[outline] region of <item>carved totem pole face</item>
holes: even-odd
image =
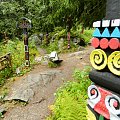
[[[115,19],[113,20],[106,20],[98,21],[93,23],[93,27],[95,27],[96,28],[93,34],[92,42],[92,46],[96,49],[90,54],[90,61],[93,67],[97,70],[102,70],[108,67],[109,71],[118,76],[120,76],[120,45],[120,40],[119,42],[120,36],[120,28],[119,30],[120,23],[120,19]]]
[[[88,114],[88,120],[115,120],[120,120],[120,5],[120,0],[108,0],[107,3],[106,13],[106,17],[105,20],[97,21],[93,23],[93,28],[94,26],[95,30],[93,34],[93,38],[91,40],[91,45],[96,49],[91,52],[90,57],[90,61],[94,69],[90,72],[89,76],[91,80],[94,84],[88,87],[88,104],[87,108]]]

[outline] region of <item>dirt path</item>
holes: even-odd
[[[54,103],[55,97],[54,99],[54,94],[59,87],[65,82],[69,80],[72,80],[72,74],[74,70],[75,69],[77,68],[82,70],[86,65],[90,65],[89,60],[89,56],[90,52],[94,49],[92,47],[88,46],[81,52],[73,53],[69,53],[60,55],[60,59],[64,60],[63,61],[60,67],[56,68],[49,68],[46,66],[36,65],[32,71],[26,75],[15,81],[12,87],[18,89],[19,87],[22,83],[25,84],[24,82],[24,78],[27,76],[31,75],[35,75],[35,77],[36,77],[42,73],[47,72],[47,73],[50,72],[55,73],[51,80],[47,82],[44,81],[42,84],[37,85],[34,89],[34,96],[30,99],[29,103],[25,106],[17,105],[12,108],[9,108],[4,117],[3,120],[45,120],[45,119],[50,113],[48,106],[49,106]]]

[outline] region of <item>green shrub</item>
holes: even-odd
[[[88,30],[86,29],[82,35],[81,33],[81,36],[85,41],[87,45],[90,41],[91,40],[94,29],[90,29]]]
[[[58,46],[58,41],[57,40],[53,42],[50,42],[49,46],[46,46],[46,50],[48,54],[49,52],[49,54],[53,51],[57,51],[57,53],[59,49]]]
[[[59,65],[58,64],[51,61],[49,61],[48,64],[49,67],[51,68],[55,68]]]
[[[77,38],[81,40],[82,39],[83,39],[86,45],[90,42],[90,40],[92,37],[93,29],[88,29],[90,30],[86,29],[85,29],[83,33],[81,33],[81,27],[79,27],[75,29],[71,29],[71,37],[73,38]]]
[[[88,77],[88,75],[90,68],[88,67],[82,71],[79,70],[75,70],[74,74],[73,72],[73,76],[76,81],[69,82],[65,83],[65,85],[60,88],[59,89],[55,95],[56,96],[56,100],[54,105],[52,106],[50,106],[50,108],[52,111],[52,112],[51,116],[46,119],[49,120],[87,120],[86,115],[87,115],[86,108],[87,91],[88,86],[90,85],[90,81]]]
[[[70,44],[71,48],[69,49],[66,47],[68,46],[67,33],[66,29],[65,29],[61,27],[56,27],[53,32],[50,33],[49,36],[50,43],[46,46],[43,41],[43,45],[42,47],[46,49],[48,53],[53,52],[51,51],[63,52],[61,53],[69,52],[73,52],[78,50],[79,45],[75,45],[73,42],[74,37],[75,38],[79,40],[78,42],[80,42],[82,40],[83,42],[83,39],[86,46],[88,43],[89,43],[91,38],[92,38],[93,29],[85,29],[83,34],[79,33],[81,32],[81,26],[79,25],[75,28],[77,29],[73,28],[71,29],[70,34],[70,39],[71,37],[70,42]],[[59,41],[62,37],[64,40],[64,42],[62,48],[59,48]]]
[[[66,29],[65,29],[61,27],[56,27],[53,32],[50,33],[50,37],[52,38],[52,36],[54,40],[59,40],[61,37],[66,38],[68,37],[66,37],[67,33]]]
[[[24,44],[24,42],[23,41],[15,40],[13,41],[9,40],[7,44],[3,45],[5,44],[0,44],[0,56],[1,56],[7,53],[11,53],[12,63],[12,68],[13,73],[12,73],[11,74],[11,70],[8,68],[7,68],[4,70],[0,71],[0,85],[3,84],[5,79],[11,76],[12,76],[12,75],[14,72],[15,74],[16,68],[20,67],[24,67],[25,59]],[[29,48],[30,60],[31,64],[34,64],[34,57],[39,54],[35,45],[34,41],[30,41],[29,44]],[[28,69],[20,69],[22,70],[21,73],[22,74],[23,74],[30,70],[30,68]]]
[[[0,71],[0,86],[1,86],[5,83],[5,79],[9,78],[12,74],[12,72],[11,68],[8,67],[4,69],[5,70]]]
[[[92,68],[89,66],[85,66],[83,70],[81,72],[79,69],[75,69],[74,73],[73,74],[73,78],[79,82],[85,79],[87,78],[88,80],[88,76],[89,72]],[[81,80],[81,79],[82,79],[82,80]]]

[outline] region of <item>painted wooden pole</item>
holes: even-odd
[[[70,45],[70,30],[72,27],[72,17],[70,16],[68,16],[67,21],[67,27],[66,25],[67,30],[67,34],[68,46],[67,46],[69,50],[71,46]]]
[[[28,41],[28,35],[27,28],[26,28],[24,29],[23,29],[24,43],[25,57],[25,66],[30,66],[29,56],[29,52]]]
[[[24,17],[22,18],[21,18],[17,24],[17,28],[18,27],[22,29],[23,29],[24,45],[25,55],[25,66],[29,67],[30,66],[29,53],[28,39],[28,33],[27,29],[30,28],[31,28],[31,20],[28,19]]]
[[[70,49],[70,33],[69,31],[67,35],[68,43],[68,49]]]
[[[106,17],[102,20],[97,21],[93,23],[93,28],[94,26],[95,30],[93,34],[93,38],[91,40],[91,45],[96,49],[91,52],[90,56],[90,60],[91,64],[94,69],[89,73],[89,77],[90,79],[93,83],[88,88],[88,103],[87,108],[88,116],[88,120],[120,120],[120,0],[107,0]]]

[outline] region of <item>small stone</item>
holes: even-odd
[[[79,59],[83,59],[81,56]]]
[[[20,68],[18,68],[20,67],[16,68],[16,74],[20,74]]]
[[[38,63],[42,61],[43,57],[37,56],[39,57],[35,57],[35,62],[39,62]]]

